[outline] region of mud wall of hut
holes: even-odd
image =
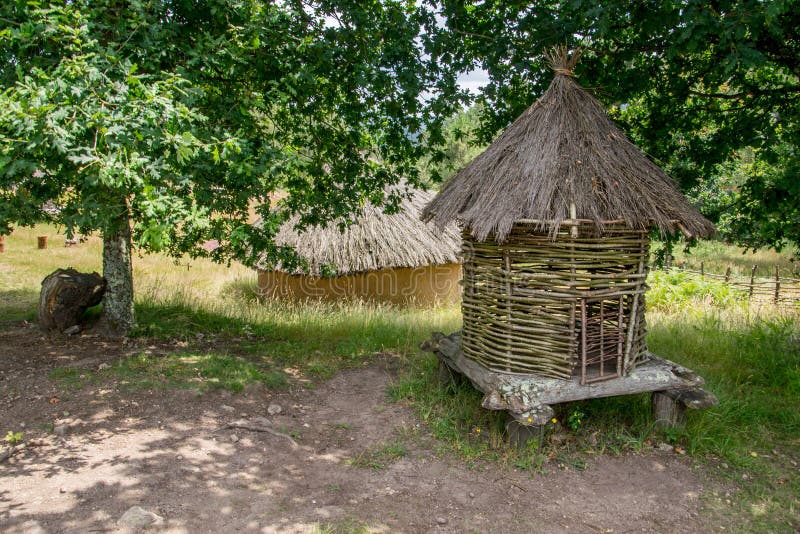
[[[260,294],[267,298],[276,298],[299,301],[312,300],[334,301],[339,300],[361,300],[380,303],[430,305],[441,303],[454,303],[460,298],[461,264],[445,264],[412,268],[386,269],[353,275],[329,278],[286,274],[278,271],[259,271],[258,284]]]

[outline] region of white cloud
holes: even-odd
[[[460,75],[458,79],[458,83],[460,87],[467,90],[473,94],[478,94],[481,88],[489,82],[489,77],[487,72],[481,69],[477,69]]]

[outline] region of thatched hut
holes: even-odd
[[[549,57],[555,76],[548,90],[482,153],[453,177],[426,208],[422,218],[444,226],[458,220],[463,226],[463,322],[462,347],[464,356],[494,371],[531,374],[568,379],[579,374],[581,384],[627,375],[646,353],[644,302],[648,264],[649,233],[654,227],[665,233],[683,232],[687,236],[708,236],[715,229],[682,195],[668,175],[633,145],[604,112],[603,106],[575,81],[572,70],[579,56],[561,49]]]
[[[461,273],[460,256],[460,231],[455,223],[445,225],[443,230],[420,221],[421,210],[432,198],[434,194],[420,190],[413,190],[410,196],[403,199],[397,213],[385,214],[382,208],[367,204],[357,216],[355,223],[340,231],[336,221],[324,227],[316,226],[300,231],[296,230],[298,218],[292,218],[282,226],[275,239],[278,245],[293,247],[306,265],[295,270],[287,270],[280,265],[259,264],[258,290],[265,296],[295,300],[317,299],[322,300],[356,299],[374,302],[428,305],[440,302],[453,302],[459,298]]]

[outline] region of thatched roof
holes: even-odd
[[[393,214],[385,214],[383,209],[370,204],[366,205],[356,217],[356,222],[340,231],[337,222],[330,223],[327,227],[314,226],[298,232],[295,228],[300,217],[293,217],[283,225],[276,236],[276,244],[283,246],[291,246],[307,264],[307,270],[298,269],[289,274],[306,274],[314,276],[343,276],[390,268],[409,268],[460,262],[461,237],[459,227],[453,222],[440,229],[433,225],[421,222],[420,217],[423,207],[431,201],[433,194],[422,190],[413,190],[410,197],[400,203],[400,211]],[[260,269],[286,271],[281,266],[262,263]]]
[[[656,225],[664,234],[680,230],[691,236],[706,236],[714,233],[714,227],[686,199],[669,176],[638,149],[607,116],[601,104],[575,81],[572,72],[579,54],[570,57],[564,48],[549,56],[555,75],[549,89],[514,122],[480,155],[453,177],[423,212],[423,220],[432,220],[441,226],[458,219],[477,240],[483,241],[491,236],[500,243],[504,240],[516,221],[536,221],[540,230],[555,233],[564,220],[576,219],[593,221],[600,229],[610,221],[620,221],[632,228],[645,229]]]

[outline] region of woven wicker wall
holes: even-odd
[[[593,225],[584,224],[577,227],[577,238],[572,237],[573,227],[565,226],[553,239],[546,233],[536,232],[533,225],[517,223],[504,243],[498,246],[491,238],[479,243],[465,233],[463,244],[463,349],[466,356],[495,371],[542,375],[565,379],[584,371],[585,382],[627,374],[646,351],[645,340],[644,299],[647,272],[648,232],[629,229],[621,225],[606,225],[603,235],[597,235]],[[606,373],[602,378],[598,376],[600,354]],[[590,363],[583,369],[583,358]]]

